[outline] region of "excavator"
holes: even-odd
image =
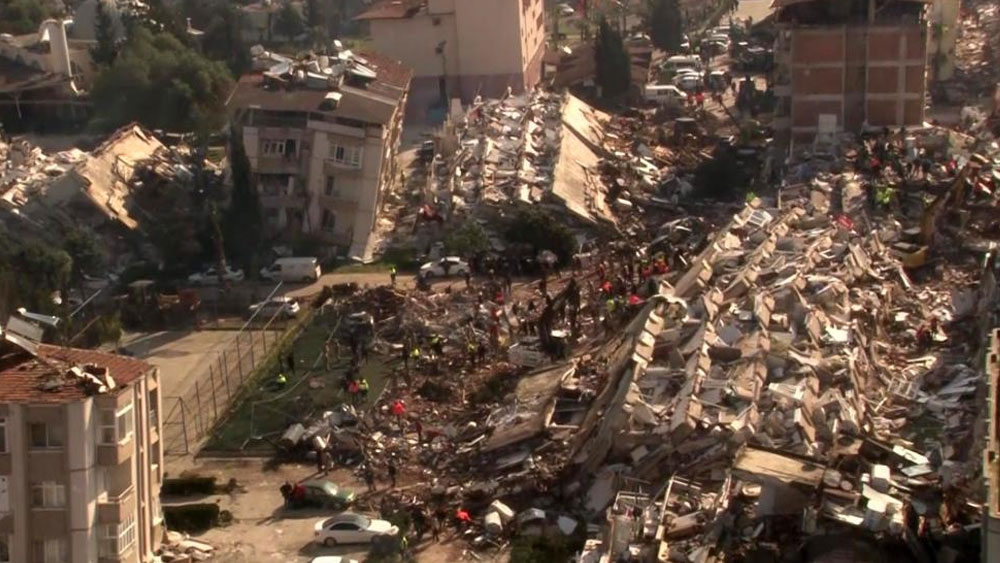
[[[948,189],[936,197],[928,206],[921,217],[919,231],[919,240],[920,246],[912,252],[901,251],[899,256],[905,269],[915,269],[924,266],[927,262],[938,231],[938,224],[942,214],[963,204],[965,198],[968,181],[973,172],[978,169],[978,165],[970,161],[961,169]]]

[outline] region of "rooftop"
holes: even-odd
[[[314,57],[304,60],[291,61],[287,66],[278,65],[270,70],[246,74],[241,77],[228,103],[229,108],[252,108],[282,111],[322,112],[340,117],[378,124],[387,124],[391,119],[397,106],[406,94],[413,72],[397,61],[376,53],[368,52],[354,54],[347,51],[349,55],[346,70],[347,75],[353,72],[362,77],[372,70],[375,79],[350,80],[346,78],[340,86],[328,85],[314,86],[308,82],[317,76],[320,81],[331,76],[308,71],[308,77],[304,83],[295,76],[298,72],[297,67],[306,68],[320,57]],[[320,109],[331,92],[339,92],[342,96],[334,109]]]
[[[91,365],[106,369],[117,387],[127,385],[154,369],[151,365],[136,359],[97,351],[53,346],[45,344],[39,345],[37,357],[20,348],[0,344],[0,403],[61,404],[81,400],[92,395],[82,379],[70,374],[71,368]]]
[[[383,0],[374,4],[366,11],[355,17],[355,20],[399,19],[409,18],[415,15],[421,8],[425,4],[425,0]]]

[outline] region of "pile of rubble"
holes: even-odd
[[[183,563],[203,561],[211,559],[214,552],[214,546],[203,542],[191,539],[186,535],[171,531],[166,533],[165,541],[160,547],[156,556],[156,561],[164,563]]]

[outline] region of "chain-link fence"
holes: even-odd
[[[226,414],[246,383],[261,366],[277,360],[276,347],[280,346],[287,332],[309,321],[312,314],[306,303],[301,303],[302,310],[294,314],[287,308],[260,309],[250,318],[230,341],[209,355],[204,364],[199,367],[200,373],[191,379],[192,383],[177,395],[163,396],[163,441],[165,455],[186,455],[192,452]],[[277,286],[268,299],[278,291]]]

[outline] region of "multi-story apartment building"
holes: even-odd
[[[775,0],[778,33],[775,48],[775,69],[773,88],[778,101],[773,125],[780,140],[809,143],[819,133],[859,132],[865,128],[894,128],[920,126],[924,120],[924,100],[926,85],[927,20],[925,16],[925,3],[921,0]]]
[[[396,61],[374,53],[355,54],[342,49],[339,53],[297,61],[268,53],[258,53],[254,68],[267,69],[242,76],[228,104],[236,133],[241,135],[260,197],[266,225],[272,234],[292,236],[305,232],[319,237],[327,244],[347,250],[350,256],[370,257],[377,216],[386,190],[398,175],[396,161],[411,72]]]
[[[162,537],[159,491],[162,478],[162,457],[158,371],[140,360],[93,351],[34,344],[9,331],[0,331],[0,563],[144,563],[152,560]]]
[[[466,102],[478,95],[485,97],[500,97],[510,88],[514,94],[534,88],[541,80],[543,55],[545,48],[545,12],[543,0],[386,0],[377,3],[356,18],[369,23],[370,32],[376,51],[399,60],[413,69],[414,75],[410,103],[409,115],[418,118],[424,117],[431,106],[440,105],[448,98],[461,98]]]

